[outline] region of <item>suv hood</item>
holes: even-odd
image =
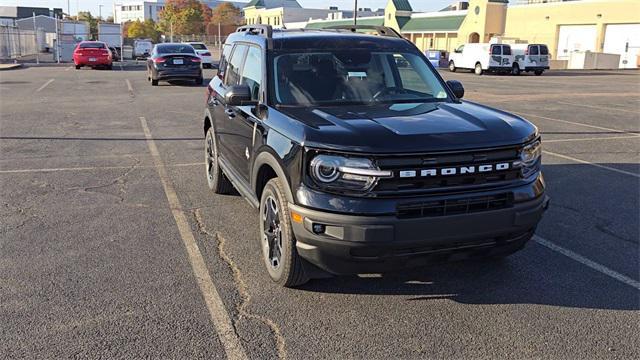
[[[414,153],[459,150],[520,144],[530,140],[537,136],[537,128],[526,120],[508,113],[466,101],[458,103],[380,104],[374,105],[325,107],[312,108],[308,107],[282,108],[278,110],[306,125],[303,134],[305,146],[353,152],[382,153]]]

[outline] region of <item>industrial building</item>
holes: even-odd
[[[145,1],[141,0],[116,0],[113,4],[113,14],[115,23],[121,23],[129,21],[142,21],[150,19],[158,22],[159,14],[165,6],[165,0],[149,0]],[[201,0],[201,2],[213,8],[224,2],[229,2],[235,5],[236,7],[241,8],[247,4],[246,2],[239,2],[219,0]]]

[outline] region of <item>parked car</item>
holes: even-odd
[[[96,41],[83,41],[78,43],[73,54],[73,59],[76,69],[79,69],[84,66],[89,66],[93,68],[99,67],[103,67],[110,70],[112,69],[112,61],[113,63],[112,55],[106,44],[104,42]]]
[[[522,71],[531,72],[533,71],[536,76],[542,75],[544,71],[549,69],[550,59],[547,45],[541,44],[516,44],[511,46],[512,52],[514,56],[513,69],[513,75],[519,75]]]
[[[149,40],[136,40],[134,41],[133,50],[133,55],[134,59],[138,60],[139,59],[145,59],[149,57],[153,48],[153,43]]]
[[[109,50],[111,51],[112,56],[112,60],[115,61],[120,61],[120,54],[117,48],[109,46]]]
[[[262,260],[271,279],[282,286],[297,286],[312,278],[334,274],[375,273],[427,264],[431,262],[472,257],[505,257],[525,247],[549,203],[541,170],[541,140],[538,128],[521,117],[461,99],[465,91],[460,81],[445,81],[428,64],[428,59],[409,41],[390,28],[369,26],[341,26],[325,31],[277,30],[267,25],[247,25],[230,35],[224,44],[218,75],[209,83],[203,124],[207,184],[214,193],[227,194],[234,188],[256,209]]]
[[[458,69],[469,69],[473,71],[478,75],[482,75],[484,72],[505,73],[510,73],[512,69],[513,58],[510,45],[504,44],[469,43],[459,46],[449,57],[449,71],[454,72]]]
[[[188,42],[188,44],[192,46],[196,51],[198,55],[202,60],[203,69],[204,68],[212,68],[213,66],[213,58],[211,53],[204,43],[198,42]]]
[[[182,43],[162,43],[154,46],[150,56],[147,60],[147,75],[149,80],[153,86],[157,86],[159,81],[164,80],[193,80],[197,84],[203,84],[203,76],[201,64],[201,58],[196,54],[195,50],[191,45]]]

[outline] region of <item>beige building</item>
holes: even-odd
[[[413,42],[422,50],[444,50],[450,52],[462,44],[472,42],[489,42],[494,41],[540,43],[548,44],[553,60],[568,60],[571,53],[588,51],[611,53],[620,55],[620,67],[638,67],[640,51],[640,0],[578,0],[574,1],[532,0],[515,5],[509,5],[507,0],[475,0],[456,2],[441,11],[424,13],[416,13],[408,0],[389,0],[383,16],[370,17],[359,20],[360,24],[392,26]],[[351,19],[335,21],[309,21],[306,28],[320,28],[333,25],[344,25],[354,23]]]

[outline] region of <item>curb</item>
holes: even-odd
[[[24,65],[22,64],[0,64],[0,71],[18,69],[16,68],[20,68]]]

